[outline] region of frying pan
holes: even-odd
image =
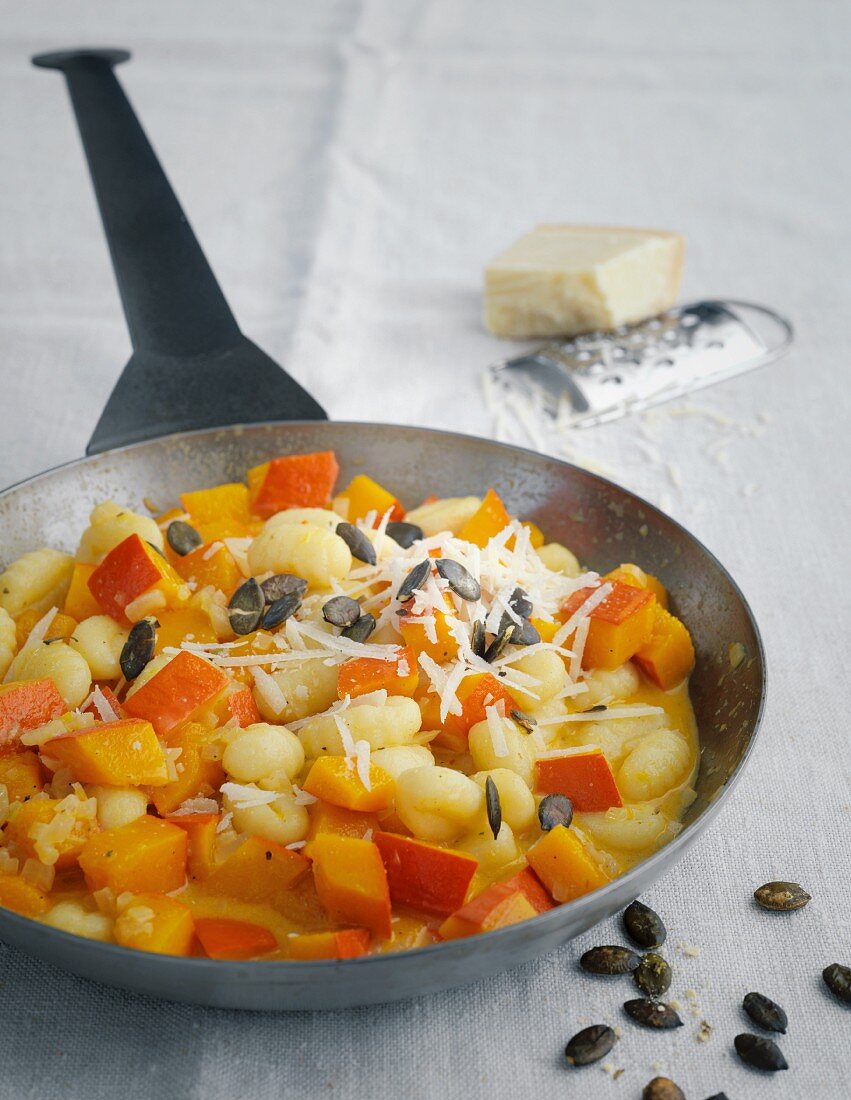
[[[62,70],[67,80],[100,206],[134,350],[88,446],[89,457],[36,476],[0,494],[1,551],[7,561],[40,544],[73,548],[93,504],[108,497],[139,504],[148,493],[165,505],[184,491],[242,478],[245,469],[280,453],[334,449],[345,479],[364,469],[389,485],[410,506],[427,494],[477,494],[492,484],[512,511],[531,519],[601,572],[632,559],[663,579],[694,640],[698,662],[690,684],[702,747],[696,797],[677,839],[606,887],[524,923],[481,935],[398,954],[319,962],[226,962],[146,954],[73,936],[0,909],[0,936],[12,945],[87,978],[169,999],[214,1006],[259,1009],[336,1008],[389,1001],[458,986],[523,963],[574,937],[630,902],[683,856],[720,811],[752,750],[764,703],[764,656],[755,621],[740,590],[720,563],[681,526],[635,495],[589,472],[527,450],[451,433],[384,424],[330,423],[313,399],[242,334],[112,69],[130,55],[120,50],[82,50],[37,56],[36,65]],[[727,649],[734,641],[742,644],[748,657],[732,669]]]

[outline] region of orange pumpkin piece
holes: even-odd
[[[485,548],[490,540],[504,530],[511,523],[511,518],[500,498],[493,489],[489,488],[479,508],[461,529],[458,534],[459,539],[473,543],[481,548]]]
[[[303,785],[304,790],[315,797],[346,809],[364,812],[373,812],[387,808],[394,796],[396,786],[391,776],[377,765],[369,764],[370,787],[365,786],[354,763],[341,756],[324,755],[318,758],[312,766]]]
[[[506,883],[494,883],[468,902],[444,921],[439,930],[442,939],[447,940],[479,934],[517,923],[535,916],[537,912],[521,890]]]
[[[688,630],[683,623],[662,607],[656,606],[653,627],[650,639],[635,653],[634,658],[644,674],[656,685],[666,691],[676,686],[691,672],[695,661],[694,647]]]
[[[253,523],[250,510],[248,487],[241,483],[227,483],[210,488],[181,494],[180,500],[185,510],[190,516],[190,522],[200,533],[206,543],[232,537],[242,537],[253,533]]]
[[[392,695],[412,697],[417,690],[419,679],[417,657],[413,650],[408,647],[400,647],[394,661],[387,661],[371,658],[357,658],[346,661],[340,666],[338,674],[338,696],[341,700],[348,695],[352,698],[382,689]]]
[[[331,918],[342,923],[366,926],[378,939],[391,936],[391,905],[387,877],[382,859],[375,844],[366,840],[330,834],[320,834],[313,842],[311,848],[314,882],[319,899]]]
[[[242,728],[261,722],[262,718],[250,688],[244,686],[226,696],[227,720],[234,717]]]
[[[343,959],[364,956],[369,949],[371,938],[369,930],[364,927],[333,932],[321,932],[297,935],[289,940],[288,957],[294,960]]]
[[[245,580],[233,556],[224,544],[217,540],[200,546],[185,556],[176,560],[175,569],[187,582],[192,582],[199,588],[210,585],[229,596]]]
[[[647,573],[635,564],[625,563],[605,575],[604,580],[616,581],[652,592],[656,597],[657,603],[663,608],[668,609],[668,594],[663,584],[654,576]]]
[[[375,814],[355,811],[343,808],[326,801],[318,801],[308,808],[310,821],[308,835],[308,842],[323,833],[362,838],[372,830],[371,836],[378,828],[378,818]]]
[[[470,884],[479,862],[472,856],[393,833],[380,832],[375,835],[375,843],[384,862],[393,903],[444,917],[449,916],[464,904]]]
[[[459,652],[459,644],[451,628],[456,619],[451,599],[446,595],[445,600],[448,612],[438,610],[431,616],[408,614],[400,619],[399,628],[406,645],[418,658],[421,653],[425,653],[440,665],[453,660]],[[435,640],[430,637],[433,629]]]
[[[133,949],[174,956],[187,956],[192,953],[195,937],[194,921],[191,910],[187,906],[175,899],[160,893],[142,893],[136,895],[121,912],[114,925],[114,936],[119,945]]]
[[[187,799],[201,795],[208,795],[218,790],[226,775],[219,761],[206,759],[203,753],[211,732],[205,727],[194,723],[188,723],[169,734],[166,740],[169,749],[181,749],[175,764],[177,777],[163,785],[151,786],[149,797],[160,816],[166,816],[174,811]]]
[[[526,867],[511,878],[505,881],[505,885],[521,890],[537,914],[542,913],[554,908],[556,904],[534,872],[530,867]]]
[[[241,901],[266,904],[278,909],[284,903],[286,893],[303,878],[310,866],[309,861],[297,852],[257,836],[249,836],[242,844],[211,872],[205,883],[206,892],[216,895],[235,898]]]
[[[255,514],[264,518],[283,510],[295,507],[328,507],[339,470],[333,450],[313,453],[283,456],[249,470],[247,476],[251,508]]]
[[[345,515],[348,522],[353,523],[366,517],[370,511],[377,513],[376,525],[389,510],[391,521],[402,520],[405,514],[405,510],[394,496],[371,478],[361,474],[353,478],[349,485],[340,493],[337,499],[346,503]]]
[[[209,958],[225,960],[245,960],[268,954],[278,948],[278,942],[274,934],[265,927],[249,922],[227,918],[198,918],[195,923],[195,931],[205,953]]]
[[[145,719],[152,724],[158,735],[165,736],[179,725],[193,718],[201,708],[213,700],[230,683],[226,674],[202,658],[187,651],[181,651],[163,668],[124,702],[124,709],[131,716]]]
[[[621,807],[623,803],[611,767],[601,749],[597,748],[562,749],[538,758],[535,763],[535,784],[537,792],[544,795],[556,793],[566,795],[578,812],[604,812],[613,807]]]
[[[96,567],[92,564],[75,563],[73,570],[70,586],[64,602],[63,613],[79,622],[90,617],[103,614],[101,607],[90,591],[88,584],[90,578]]]
[[[44,754],[69,768],[79,782],[117,786],[163,786],[168,783],[168,770],[165,754],[151,724],[147,721],[129,718],[107,723],[99,722],[82,730],[54,738],[43,747]]]
[[[0,686],[0,752],[13,751],[19,746],[21,733],[36,729],[64,713],[68,708],[51,679],[13,682]]]
[[[51,904],[47,895],[30,883],[16,875],[0,873],[0,906],[24,916],[31,917],[37,916],[47,911]]]
[[[162,555],[136,534],[132,534],[111,550],[89,577],[88,586],[102,611],[124,625],[128,620],[124,609],[139,597],[156,589],[160,591],[167,606],[177,606],[183,602],[183,581]]]
[[[24,802],[42,789],[47,775],[36,752],[25,750],[5,755],[0,755],[0,783],[6,787],[10,803],[16,801]]]
[[[151,892],[168,893],[182,887],[186,879],[187,835],[182,828],[146,814],[127,824],[100,832],[89,839],[79,857],[79,863],[84,873],[87,885],[92,892],[108,886],[116,895],[128,891],[135,893]]]
[[[545,544],[545,536],[539,527],[534,523],[530,521],[524,521],[521,525],[528,530],[530,544],[533,549],[538,549]]]
[[[582,657],[582,668],[587,669],[598,668],[608,670],[615,669],[633,656],[651,637],[655,614],[656,600],[652,592],[614,581],[612,592],[590,612],[588,633]],[[559,617],[566,623],[584,603],[595,589],[582,588],[566,599],[559,612]]]
[[[78,624],[77,620],[59,611],[53,617],[44,636],[46,640],[52,640],[60,638],[66,641],[70,638]],[[43,617],[43,613],[32,609],[23,612],[16,621],[16,640],[19,648],[24,645],[33,629]],[[99,610],[94,614],[100,614]]]
[[[558,825],[545,834],[528,849],[527,858],[530,865],[555,900],[560,903],[565,903],[606,885],[611,879],[587,850],[574,832],[562,825]]]
[[[196,881],[202,881],[208,877],[215,865],[215,848],[218,825],[222,815],[210,813],[175,814],[167,818],[168,822],[182,829],[187,833],[188,843],[187,869],[189,878]]]
[[[217,642],[217,636],[208,616],[203,610],[183,607],[185,608],[159,610],[156,614],[159,626],[156,632],[155,654],[160,654],[166,647],[179,648],[184,639],[203,644]]]
[[[49,798],[37,798],[24,803],[13,816],[6,828],[6,835],[17,847],[24,858],[39,859],[36,849],[36,837],[30,834],[39,831],[39,826],[48,826],[56,815],[61,800]],[[63,839],[51,841],[59,854],[54,866],[59,873],[75,867],[79,857],[90,837],[97,833],[99,828],[96,817],[86,819],[74,817],[70,831]]]
[[[562,624],[557,621],[548,621],[534,617],[530,619],[531,624],[536,628],[543,642],[551,642]]]
[[[518,707],[518,703],[497,677],[487,673],[465,677],[458,688],[456,694],[462,708],[461,715],[448,714],[441,725],[438,712],[437,723],[441,728],[441,732],[435,742],[455,751],[466,752],[469,730],[475,725],[487,719],[486,710],[488,706],[503,704],[505,715]]]

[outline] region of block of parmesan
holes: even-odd
[[[516,338],[563,336],[613,328],[649,318],[672,306],[679,292],[685,242],[680,233],[622,227],[541,225],[515,242],[492,261],[485,270],[485,324],[494,335]]]

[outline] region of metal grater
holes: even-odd
[[[794,330],[788,320],[769,309],[742,301],[699,301],[677,307],[640,324],[549,342],[527,353],[492,364],[489,371],[495,386],[524,396],[565,427],[591,427],[663,403],[765,365],[779,358],[791,345]]]

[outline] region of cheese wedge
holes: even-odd
[[[673,306],[679,292],[684,252],[684,237],[674,232],[619,227],[543,225],[526,234],[490,262],[485,271],[485,325],[496,336],[515,338],[562,336],[609,329],[647,319]]]

